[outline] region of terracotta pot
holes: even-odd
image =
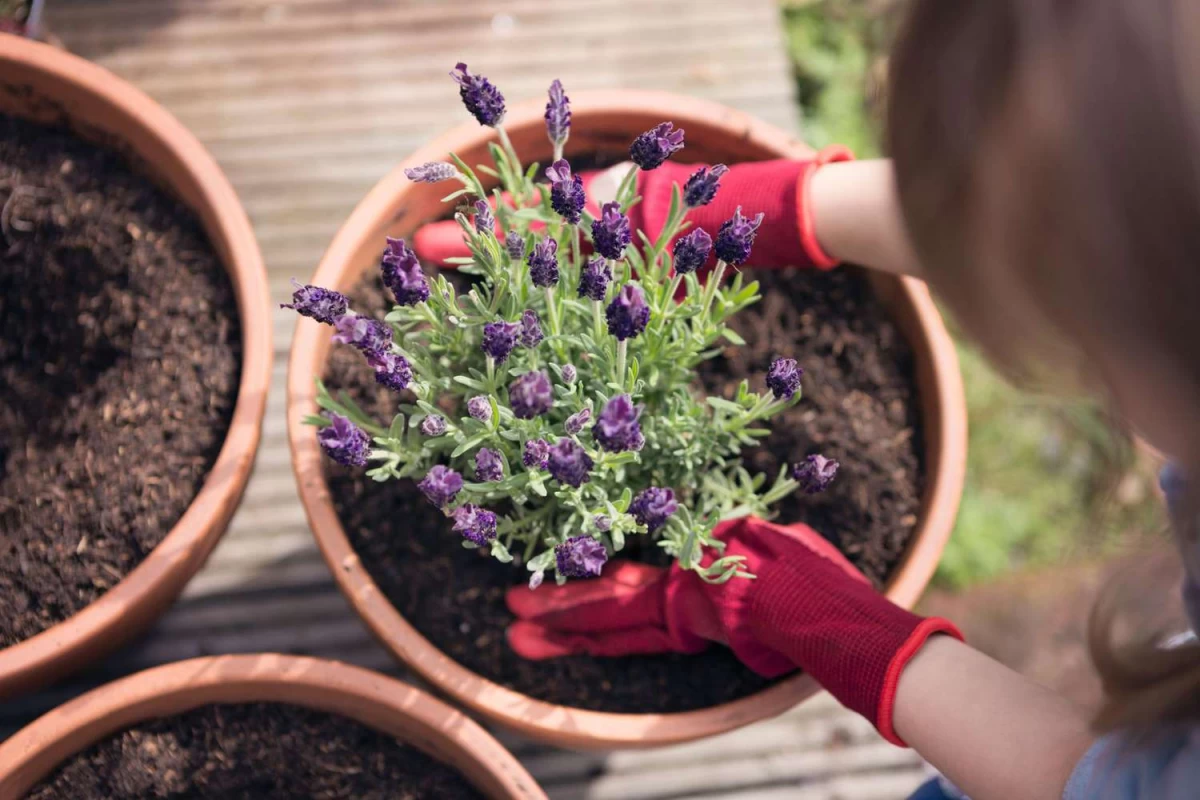
[[[544,800],[546,796],[516,759],[474,721],[412,686],[371,671],[331,661],[269,654],[199,658],[151,669],[102,686],[51,711],[0,744],[0,798],[20,798],[67,758],[112,734],[146,720],[179,714],[207,704],[269,702],[292,704],[342,715],[402,740],[459,771],[486,796],[499,799]]]
[[[288,430],[303,503],[316,538],[344,593],[381,641],[397,656],[445,694],[487,718],[543,742],[584,749],[659,746],[713,735],[782,713],[818,690],[815,682],[801,674],[740,700],[701,710],[669,714],[615,714],[569,708],[531,699],[471,672],[438,650],[403,618],[380,591],[353,550],[331,503],[315,429],[301,424],[303,416],[317,412],[313,387],[328,358],[331,328],[300,319],[291,352],[288,381]],[[908,552],[887,589],[888,596],[901,605],[912,606],[932,576],[955,519],[965,472],[966,440],[965,402],[954,348],[923,282],[871,273],[870,281],[915,351],[926,439],[927,479],[922,514]],[[810,155],[812,149],[784,132],[723,106],[662,93],[616,91],[572,94],[573,125],[567,153],[624,152],[635,135],[666,119],[687,130],[687,160],[728,163]],[[455,152],[470,164],[486,162],[490,130],[471,123],[455,129],[421,149],[381,181],[359,205],[333,240],[312,281],[320,285],[349,291],[365,271],[376,267],[385,235],[408,236],[422,224],[446,214],[445,186],[412,183],[401,170]],[[532,103],[511,111],[505,125],[519,154],[546,163],[550,150],[544,131],[542,103]]]
[[[228,524],[247,482],[260,435],[272,360],[269,296],[265,272],[252,228],[229,182],[203,146],[169,113],[137,89],[99,67],[49,46],[0,34],[0,111],[39,121],[67,125],[80,135],[124,154],[136,166],[196,212],[234,284],[242,330],[242,359],[237,401],[227,436],[211,471],[187,511],[158,546],[118,584],[70,619],[0,652],[0,697],[34,689],[90,663],[151,624],[169,605],[208,556]]]

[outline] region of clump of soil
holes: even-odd
[[[912,353],[859,273],[840,270],[827,273],[790,271],[761,273],[764,301],[739,314],[733,325],[748,343],[706,364],[700,375],[709,393],[731,396],[743,377],[761,391],[769,362],[776,356],[795,357],[804,368],[804,402],[772,421],[773,433],[760,448],[745,455],[749,466],[773,476],[780,465],[816,451],[841,461],[841,470],[831,489],[817,497],[794,495],[779,506],[782,522],[805,521],[838,545],[879,587],[899,561],[916,524],[924,477],[921,428]],[[553,703],[612,712],[675,712],[707,707],[752,694],[770,683],[739,663],[726,648],[714,647],[697,656],[665,655],[598,659],[580,656],[537,662],[522,660],[508,647],[503,633],[512,619],[502,600],[506,589],[524,579],[523,572],[458,546],[445,521],[409,483],[374,483],[359,470],[345,470],[327,461],[327,473],[337,513],[365,568],[400,613],[435,645],[469,669],[521,693]],[[392,419],[397,396],[375,385],[372,372],[356,352],[335,346],[324,378],[331,389],[344,389],[378,420]],[[353,293],[355,310],[381,316],[388,302],[373,275]]]
[[[142,800],[150,798],[188,798],[192,800],[397,800],[474,800],[482,796],[458,772],[410,746],[348,718],[296,706],[277,704],[208,705],[184,714],[142,723],[108,738],[71,758],[27,796],[27,800]]]
[[[189,506],[214,462],[225,437],[236,400],[240,369],[240,331],[232,283],[192,211],[160,190],[117,155],[59,131],[0,114],[0,648],[16,644],[72,616],[121,580],[160,542]]]

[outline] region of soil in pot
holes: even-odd
[[[348,798],[359,800],[472,800],[483,797],[458,772],[413,747],[348,718],[296,706],[277,704],[209,705],[179,715],[142,723],[108,738],[71,757],[27,796],[27,800],[141,800],[145,798],[189,798],[195,800],[330,800]]]
[[[773,476],[781,465],[818,451],[843,463],[831,490],[815,498],[797,494],[780,505],[780,521],[805,521],[831,539],[880,587],[898,563],[917,522],[923,478],[923,451],[912,352],[860,274],[842,270],[827,273],[791,271],[756,274],[763,285],[764,300],[739,315],[733,325],[748,343],[706,364],[700,377],[710,392],[731,396],[744,377],[759,391],[773,356],[795,357],[804,368],[804,401],[773,421],[770,439],[745,457],[751,466]],[[508,648],[503,632],[512,619],[502,600],[507,587],[525,580],[525,573],[458,546],[444,518],[430,507],[410,483],[378,483],[326,461],[327,474],[338,515],[365,568],[400,613],[438,648],[472,671],[526,695],[553,703],[600,711],[636,713],[675,712],[708,707],[755,693],[769,683],[741,665],[726,648],[715,647],[695,656],[670,655],[599,659],[576,656],[543,662],[524,661]],[[349,348],[333,347],[327,369],[326,384],[347,391],[377,419],[391,420],[397,397],[378,387],[366,362]],[[386,301],[373,271],[352,295],[355,310],[382,316]],[[661,555],[657,548],[648,548],[647,559]]]
[[[187,509],[218,455],[235,405],[240,369],[240,333],[233,285],[195,216],[113,153],[60,131],[0,114],[0,648],[16,644],[72,616],[114,586],[158,544]]]

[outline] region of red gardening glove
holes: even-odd
[[[729,646],[743,663],[764,677],[776,677],[801,667],[846,706],[868,718],[889,741],[903,746],[892,726],[892,710],[900,673],[930,635],[941,632],[962,639],[960,632],[945,619],[917,617],[881,596],[828,541],[804,524],[780,526],[754,517],[721,523],[715,536],[727,544],[725,555],[742,555],[755,580],[735,578],[721,585],[706,584],[694,571],[674,566],[665,570],[631,562],[612,562],[600,578],[535,589],[517,587],[507,592],[507,605],[518,618],[507,631],[511,647],[524,658],[542,659],[582,653],[603,656],[672,652],[697,653],[716,642]]]
[[[850,150],[836,146],[824,150],[812,159],[804,161],[781,160],[736,164],[721,179],[720,188],[712,202],[689,212],[688,220],[715,239],[719,228],[741,206],[745,215],[751,217],[760,212],[764,214],[747,267],[776,268],[793,266],[829,269],[838,264],[819,247],[807,201],[809,178],[822,164],[853,159]],[[679,164],[668,161],[655,170],[639,172],[638,193],[644,199],[630,210],[631,225],[654,239],[662,229],[668,214],[673,184],[682,186],[702,164]],[[413,246],[420,259],[445,266],[447,258],[469,256],[460,228],[452,220],[427,224],[414,234]],[[599,215],[599,207],[592,198],[591,187],[600,172],[581,173],[588,200],[587,207],[594,217]]]

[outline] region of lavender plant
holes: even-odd
[[[406,170],[412,181],[458,183],[444,200],[459,203],[455,217],[471,256],[453,261],[477,282],[462,296],[442,274],[429,279],[405,240],[387,239],[380,275],[397,302],[382,322],[352,313],[343,294],[299,284],[289,308],[336,328],[335,341],[360,349],[380,384],[402,394],[399,412],[386,426],[370,418],[346,395],[335,397],[318,383],[318,401],[326,414],[305,420],[321,428],[317,439],[331,458],[347,466],[369,465],[374,480],[413,479],[428,501],[445,513],[466,548],[486,548],[498,561],[523,563],[535,588],[550,571],[557,581],[599,575],[611,554],[623,551],[630,536],[646,536],[710,583],[750,576],[738,557],[723,555],[713,532],[719,522],[751,514],[770,518],[772,505],[798,488],[818,492],[831,481],[838,464],[818,456],[784,469],[771,481],[744,468],[738,454],[768,434],[767,421],[800,400],[800,369],[792,359],[774,361],[760,394],[743,381],[732,398],[704,396],[697,388],[696,368],[726,343],[745,344],[728,325],[730,318],[759,299],[758,284],[725,272],[748,259],[761,218],[736,214],[720,230],[716,242],[699,228],[671,242],[689,227],[688,211],[713,201],[726,167],[700,168],[683,187],[675,186],[666,223],[655,237],[630,228],[637,170],[655,169],[684,147],[684,132],[667,121],[634,139],[629,153],[636,166],[597,217],[587,212],[581,178],[561,156],[571,128],[570,102],[558,80],[551,85],[544,119],[555,159],[548,169],[522,165],[503,128],[504,97],[490,81],[459,64],[452,74],[467,110],[499,135],[489,150],[494,163],[473,168],[456,157]],[[707,282],[697,276],[713,253],[719,258]],[[500,184],[491,194],[483,186],[482,174]],[[705,548],[718,551],[708,565],[701,565]]]

